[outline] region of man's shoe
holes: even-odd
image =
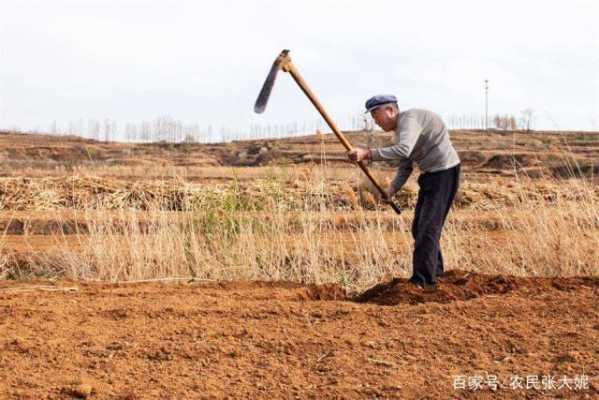
[[[430,284],[414,283],[414,285],[418,290],[427,291],[431,291],[436,289],[438,285],[434,284]]]
[[[423,283],[419,281],[415,281],[411,279],[409,281],[415,288],[423,290],[435,289],[436,288],[436,284],[431,284]]]

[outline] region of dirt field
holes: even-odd
[[[451,132],[464,166],[461,187],[441,241],[449,273],[434,291],[418,291],[405,283],[411,269],[410,223],[417,193],[416,172],[397,199],[405,211],[400,217],[380,204],[331,135],[210,145],[178,144],[118,144],[0,132],[0,399],[87,398],[109,399],[182,398],[270,398],[526,399],[599,398],[599,163],[599,133],[457,132]],[[390,139],[384,134],[349,133],[351,143],[382,145]],[[374,176],[386,183],[393,174],[392,165],[372,165]]]
[[[75,397],[139,399],[148,398],[431,398],[515,399],[528,398],[596,398],[599,394],[597,383],[599,326],[599,279],[543,278],[536,279],[483,276],[454,271],[435,293],[411,293],[402,289],[403,282],[359,297],[360,304],[344,297],[343,288],[333,285],[308,287],[290,283],[197,283],[101,285],[76,282],[4,282],[0,288],[0,331],[1,343],[0,395],[9,398],[71,398]],[[555,378],[551,385],[546,377]]]

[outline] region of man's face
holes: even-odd
[[[391,131],[396,128],[397,118],[397,112],[395,108],[391,105],[386,105],[375,109],[376,110],[371,111],[371,115],[374,121],[379,127],[385,131]]]

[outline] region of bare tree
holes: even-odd
[[[521,129],[528,131],[532,130],[532,128],[534,123],[535,113],[534,115],[534,110],[530,108],[521,111],[520,125]]]
[[[496,115],[494,118],[494,124],[497,129],[508,130],[513,130],[517,128],[516,120],[514,116],[506,114],[504,115]]]

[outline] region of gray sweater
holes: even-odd
[[[396,192],[401,188],[411,174],[414,161],[423,173],[430,173],[444,170],[454,167],[460,163],[459,157],[450,140],[449,134],[441,118],[436,114],[430,111],[418,109],[410,109],[399,114],[397,126],[394,135],[394,145],[389,147],[373,149],[371,159],[375,161],[393,161],[398,162],[398,169],[392,185]]]

